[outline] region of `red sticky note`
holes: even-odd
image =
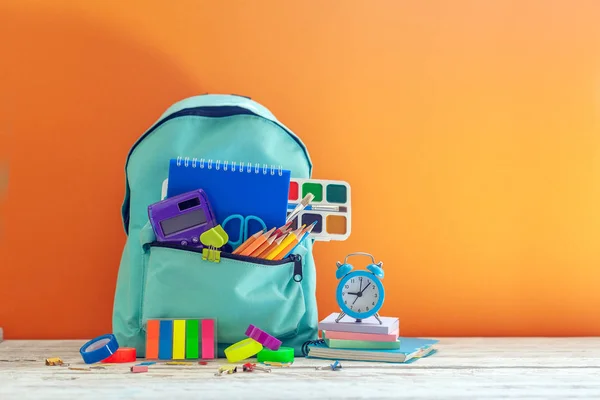
[[[215,359],[215,349],[214,326],[214,320],[208,319],[204,319],[202,322],[202,359]]]

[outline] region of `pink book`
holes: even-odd
[[[398,341],[399,331],[397,330],[389,334],[381,334],[359,333],[351,332],[329,331],[323,331],[324,337],[331,339],[353,340],[366,341],[391,342]]]

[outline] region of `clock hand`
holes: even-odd
[[[356,292],[348,292],[349,295],[359,295],[359,293],[358,292],[354,293]]]
[[[370,281],[365,287],[365,288],[360,291],[361,294],[368,288],[371,283]]]
[[[357,300],[360,296],[357,295],[356,298],[352,304],[353,306]]]

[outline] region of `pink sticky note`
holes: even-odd
[[[215,357],[214,324],[214,320],[208,319],[203,319],[202,322],[202,359],[214,359]]]

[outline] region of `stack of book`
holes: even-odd
[[[339,313],[333,313],[319,323],[318,327],[322,332],[322,340],[309,344],[306,349],[307,357],[343,360],[393,362],[406,362],[429,355],[435,351],[433,346],[438,340],[413,338],[403,338],[399,336],[399,319],[394,317],[380,317],[381,324],[374,316],[357,323],[354,318],[346,316],[338,322],[334,321],[338,318]]]

